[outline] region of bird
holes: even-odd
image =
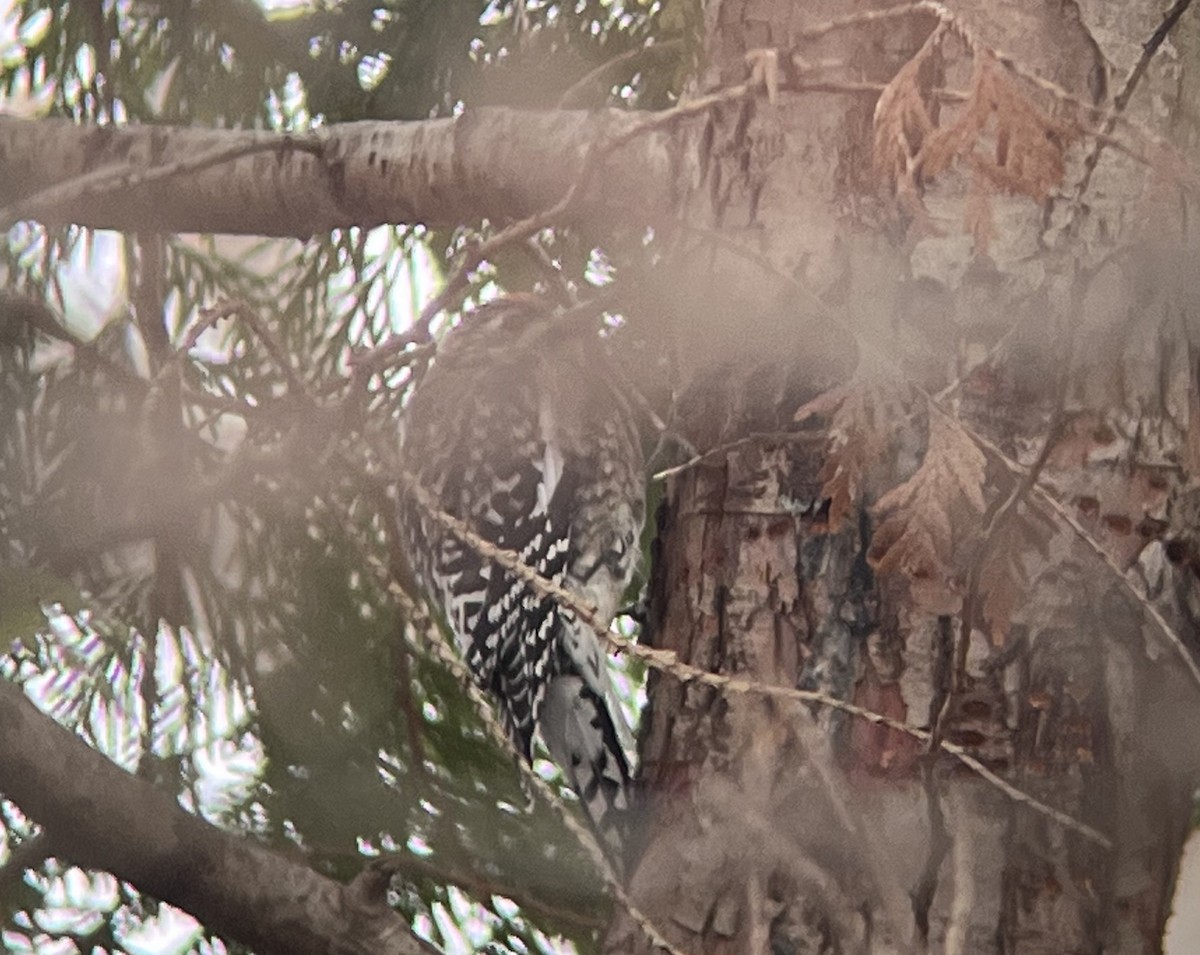
[[[637,568],[645,513],[644,463],[635,415],[608,375],[598,331],[556,317],[541,297],[513,294],[481,305],[445,335],[426,374],[414,387],[401,417],[401,461],[439,508],[595,608],[595,618],[606,623],[614,619]],[[631,735],[612,693],[603,638],[573,611],[479,553],[436,520],[412,495],[402,495],[398,512],[401,537],[418,581],[440,606],[472,678],[491,698],[501,723],[521,757],[531,762],[535,736],[539,735],[602,841],[616,853],[627,833],[631,799]]]

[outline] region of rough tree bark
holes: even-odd
[[[667,480],[655,557],[651,641],[698,668],[779,686],[819,690],[963,745],[1022,792],[1092,828],[1090,837],[1013,798],[922,740],[833,710],[654,676],[642,745],[647,837],[630,882],[632,899],[684,952],[833,952],[1061,953],[1158,951],[1189,818],[1197,765],[1185,742],[1197,726],[1196,625],[1195,532],[1183,489],[1195,469],[1197,304],[1159,262],[1151,276],[1096,263],[1116,245],[1137,258],[1152,174],[1123,157],[1096,167],[1081,224],[1070,202],[1007,195],[993,184],[984,200],[963,175],[923,183],[930,228],[887,211],[871,166],[873,96],[781,93],[777,102],[730,106],[704,133],[703,179],[682,212],[692,231],[655,307],[676,338],[682,431],[705,457]],[[1161,21],[1159,10],[1027,1],[952,6],[977,43],[1013,57],[1074,96],[1041,108],[1061,116],[1103,97],[1106,55],[1119,83]],[[796,44],[802,32],[860,6],[725,0],[709,10],[710,79],[730,81],[757,47],[796,47],[810,65],[831,58],[869,81],[888,83],[929,37],[936,21],[920,14]],[[1160,611],[1189,646],[1174,646],[1130,589],[1043,495],[1008,467],[1005,457],[1036,467],[1065,510],[1123,571],[1137,562]],[[1155,218],[1155,252],[1183,267],[1185,197],[1178,190]],[[1149,102],[1178,111],[1195,82],[1183,67],[1168,66],[1132,104],[1144,120]],[[606,941],[609,951],[646,951],[640,931],[619,911]],[[932,86],[964,87],[963,47],[940,63]],[[826,389],[847,381],[856,362],[860,371],[842,396],[815,401],[799,427],[792,413]],[[933,404],[918,387],[935,391],[963,372],[960,396]],[[1069,157],[1063,194],[1080,178],[1084,143]],[[971,198],[988,204],[986,231],[972,225]],[[941,551],[957,555],[948,565],[921,563]]]

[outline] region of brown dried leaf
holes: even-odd
[[[822,484],[821,497],[828,501],[826,522],[829,533],[836,533],[859,506],[871,470],[887,456],[891,430],[886,423],[891,420],[893,405],[879,388],[859,382],[852,382],[815,399],[796,412],[797,421],[823,413],[830,414],[831,447],[819,473]]]
[[[899,195],[916,198],[919,194],[914,175],[916,168],[915,161],[926,139],[935,129],[934,109],[930,105],[922,74],[923,69],[931,62],[945,33],[944,27],[939,25],[930,36],[919,52],[901,68],[883,90],[876,104],[874,119],[875,134],[874,147],[874,161],[877,170]]]
[[[936,176],[960,159],[968,161],[975,173],[1007,193],[1026,195],[1041,203],[1064,178],[1066,149],[1081,136],[1078,125],[1048,116],[1025,93],[1017,83],[991,55],[981,50],[975,53],[973,74],[967,102],[955,120],[946,127],[931,132],[914,164],[927,176]],[[990,153],[983,150],[986,145],[991,145]]]
[[[1031,566],[1045,565],[1048,555],[1050,528],[1036,526],[1028,516],[1014,515],[1000,526],[986,543],[987,550],[979,580],[979,590],[983,597],[981,612],[982,622],[995,647],[1006,645],[1015,612],[1029,601],[1031,580],[1037,573]]]
[[[915,601],[928,612],[944,612],[960,598],[957,550],[971,537],[986,506],[984,491],[987,459],[960,427],[935,410],[931,415],[930,434],[924,461],[910,479],[882,496],[874,511],[882,519],[876,530],[868,556],[874,570],[881,575],[895,574],[907,579]]]

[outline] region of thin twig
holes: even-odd
[[[243,313],[244,305],[239,302],[228,300],[216,303],[216,305],[198,310],[197,319],[189,328],[187,333],[177,350],[181,357],[185,357],[197,344],[200,338],[209,328],[214,327],[220,320],[237,317]]]
[[[515,575],[542,596],[555,600],[573,613],[618,652],[629,654],[645,662],[650,668],[668,673],[681,682],[709,686],[721,692],[747,694],[824,706],[897,731],[923,742],[932,739],[929,732],[817,691],[773,685],[715,673],[683,663],[674,652],[642,646],[610,630],[607,623],[598,619],[593,608],[562,586],[542,576],[521,561],[518,553],[500,548],[475,533],[463,522],[442,510],[434,498],[409,472],[400,471],[399,481],[405,492],[411,495],[431,518],[482,556]],[[1013,800],[1108,849],[1112,848],[1112,841],[1099,831],[1040,801],[1004,780],[959,745],[943,740],[937,745]]]
[[[932,396],[933,401],[940,404],[952,397],[975,372],[982,368],[987,368],[998,359],[1030,317],[1035,314],[1033,310],[1026,308],[1010,325],[991,347],[985,355]]]
[[[1182,638],[1131,576],[1119,566],[1103,546],[1079,522],[1044,484],[1038,482],[1033,488],[1032,496],[1049,512],[1049,516],[1055,517],[1069,527],[1083,544],[1100,559],[1124,589],[1154,622],[1156,628],[1169,646],[1180,658],[1195,684],[1200,688],[1200,666]],[[935,405],[938,411],[958,427],[981,448],[993,455],[1014,474],[1023,475],[1028,469],[1011,459],[996,445],[976,432],[945,410]]]
[[[248,308],[244,308],[238,313],[240,317],[264,346],[270,358],[284,376],[290,393],[306,399],[310,397],[307,386],[298,374],[289,359],[288,354],[256,312]]]
[[[607,923],[599,917],[589,916],[548,902],[525,890],[490,879],[478,872],[446,867],[440,864],[436,857],[428,859],[413,855],[399,853],[381,857],[380,861],[385,862],[393,872],[409,878],[424,878],[439,884],[452,884],[478,898],[503,897],[513,902],[523,910],[537,912],[555,920],[589,930],[603,929]]]
[[[500,724],[491,705],[480,689],[458,654],[426,611],[397,581],[396,574],[385,566],[372,561],[372,565],[390,593],[397,599],[406,618],[421,632],[438,661],[453,675],[467,694],[493,742],[512,759],[522,776],[524,783],[556,813],[567,829],[587,854],[603,878],[612,897],[631,917],[654,947],[673,955],[686,955],[664,938],[649,918],[633,903],[593,833],[582,823],[549,784],[538,775],[516,750],[509,735]]]
[[[574,103],[601,78],[618,67],[644,56],[659,56],[665,53],[672,53],[683,48],[683,40],[676,38],[658,43],[636,47],[615,56],[594,68],[570,86],[557,102],[555,108],[559,110],[572,108]]]
[[[979,545],[968,570],[966,590],[961,611],[961,630],[959,634],[951,685],[955,690],[960,689],[974,620],[974,609],[978,602],[983,569],[1000,532],[1008,524],[1039,481],[1041,473],[1060,437],[1067,417],[1065,408],[1066,388],[1064,383],[1042,446],[1034,463],[1019,479],[1008,496],[994,512],[981,533]],[[942,712],[947,712],[953,695],[952,691]],[[1069,378],[1064,370],[1063,379]]]
[[[1067,406],[1072,366],[1075,355],[1075,334],[1084,298],[1086,280],[1082,270],[1077,270],[1072,298],[1073,306],[1066,322],[1068,336],[1057,364],[1059,371],[1050,422],[1042,445],[1034,462],[1019,478],[1009,495],[994,512],[982,531],[979,544],[968,571],[966,591],[961,612],[961,629],[949,694],[939,720],[948,713],[951,701],[961,686],[961,678],[965,670],[971,631],[985,564],[998,536],[1038,484],[1043,470],[1062,435],[1068,417]]]
[[[1178,0],[1165,12],[1158,26],[1143,46],[1141,55],[1130,70],[1104,118],[1099,131],[1084,161],[1084,168],[1070,201],[1071,217],[1066,227],[1067,234],[1073,236],[1081,219],[1083,200],[1108,138],[1115,128],[1119,117],[1123,113],[1153,58],[1182,15],[1191,4],[1191,0]]]
[[[475,243],[467,249],[461,262],[447,280],[443,288],[422,310],[410,329],[388,339],[354,359],[354,368],[370,370],[387,364],[393,356],[411,345],[430,341],[432,322],[440,313],[456,304],[468,286],[470,273],[507,245],[524,240],[553,225],[569,211],[577,199],[590,184],[603,159],[614,151],[640,136],[717,107],[752,96],[756,88],[753,84],[739,84],[655,114],[633,125],[622,133],[606,138],[602,133],[588,147],[579,173],[557,203],[508,226],[482,242]]]
[[[658,471],[651,476],[652,481],[662,481],[698,466],[706,461],[748,445],[765,441],[788,442],[801,442],[813,437],[812,431],[780,431],[778,432],[755,432],[716,446],[702,452],[697,452],[689,459],[680,464]]]

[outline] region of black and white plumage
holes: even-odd
[[[607,380],[597,335],[576,329],[563,332],[536,298],[516,296],[483,305],[446,336],[428,373],[417,386],[404,414],[402,463],[446,510],[496,546],[519,553],[522,561],[594,606],[601,621],[612,619],[635,570],[645,509],[642,454],[628,408]],[[582,802],[591,821],[611,846],[616,840],[629,799],[628,731],[611,697],[604,646],[593,630],[568,610],[476,552],[436,522],[407,495],[399,508],[402,535],[422,584],[441,602],[459,648],[476,682],[489,693],[517,749],[529,760],[537,731]]]

